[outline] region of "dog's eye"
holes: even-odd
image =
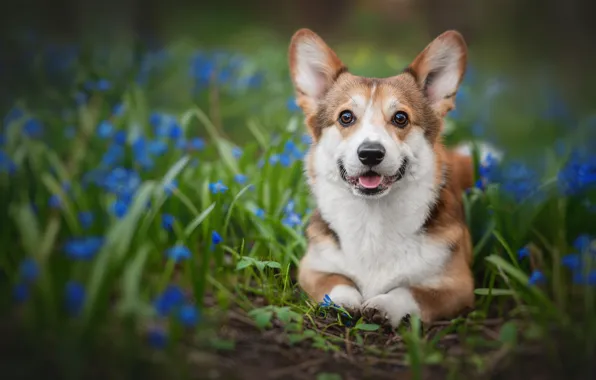
[[[345,127],[349,126],[354,123],[355,119],[355,117],[351,111],[349,111],[345,110],[340,113],[339,118],[338,120],[341,125]]]
[[[408,116],[405,112],[401,111],[397,111],[394,115],[392,119],[392,123],[398,127],[403,128],[408,124]]]

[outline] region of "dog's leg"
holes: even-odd
[[[317,302],[323,301],[324,296],[328,295],[334,303],[345,308],[351,314],[359,312],[362,301],[362,297],[353,281],[343,273],[342,269],[345,258],[339,246],[339,241],[334,232],[322,217],[318,210],[315,210],[306,229],[306,233],[309,243],[307,252],[300,262],[298,280],[300,286],[311,298]]]
[[[298,280],[303,290],[308,294],[310,298],[318,302],[322,302],[325,296],[328,295],[332,302],[346,309],[352,315],[359,313],[360,307],[362,303],[362,297],[355,285],[349,278],[339,274],[321,272],[311,269],[302,260]]]
[[[410,287],[396,288],[385,294],[375,296],[363,303],[363,315],[369,320],[379,324],[389,324],[393,327],[397,327],[405,315],[417,315],[423,322],[428,323],[439,319],[452,317],[467,308],[472,308],[474,303],[474,285],[470,270],[465,259],[462,255],[456,255],[444,274],[440,277],[424,284]]]

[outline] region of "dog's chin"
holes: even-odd
[[[353,194],[356,196],[364,198],[380,198],[388,194],[393,185],[404,177],[408,166],[408,161],[406,157],[402,163],[398,170],[393,175],[384,175],[373,170],[369,170],[360,174],[352,176],[348,175],[342,161],[338,161],[338,170],[342,179],[350,188]]]

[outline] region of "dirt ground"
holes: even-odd
[[[306,342],[290,346],[284,329],[277,323],[270,329],[263,331],[255,327],[251,319],[241,311],[231,311],[219,333],[219,337],[236,342],[232,350],[206,350],[189,341],[173,356],[179,361],[154,352],[148,353],[143,341],[143,354],[133,357],[122,354],[123,350],[96,348],[83,352],[84,347],[72,346],[61,340],[59,332],[48,339],[42,336],[24,336],[13,322],[0,322],[0,380],[54,379],[77,380],[183,379],[236,380],[312,379],[319,380],[393,379],[398,380],[418,379],[405,363],[406,346],[399,335],[393,333],[381,332],[364,333],[364,345],[357,344],[351,339],[345,339],[336,352],[325,352]],[[452,379],[536,380],[553,379],[593,379],[595,360],[588,368],[576,373],[562,371],[561,363],[551,360],[540,347],[520,346],[513,352],[504,352],[497,348],[483,352],[467,352],[456,334],[447,334],[441,338],[439,346],[449,359],[450,366],[440,365],[427,366],[421,378],[427,380]],[[497,318],[485,320],[479,330],[489,338],[495,336],[503,321]],[[316,320],[317,325],[308,327],[338,336],[346,333],[344,328],[326,325],[327,320]],[[481,354],[484,362],[484,372],[480,373],[469,364],[471,355]],[[424,329],[431,337],[446,327],[447,323],[439,323]],[[384,354],[364,353],[363,346],[379,348]],[[131,337],[122,339],[129,344],[135,339]],[[119,348],[131,348],[125,344]]]

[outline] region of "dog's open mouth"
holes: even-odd
[[[338,162],[339,171],[343,180],[354,187],[360,192],[367,195],[372,195],[380,193],[386,190],[394,183],[400,180],[405,174],[408,164],[408,159],[405,158],[400,167],[394,175],[388,176],[382,175],[372,170],[366,172],[357,176],[348,176],[345,167],[341,161]]]

